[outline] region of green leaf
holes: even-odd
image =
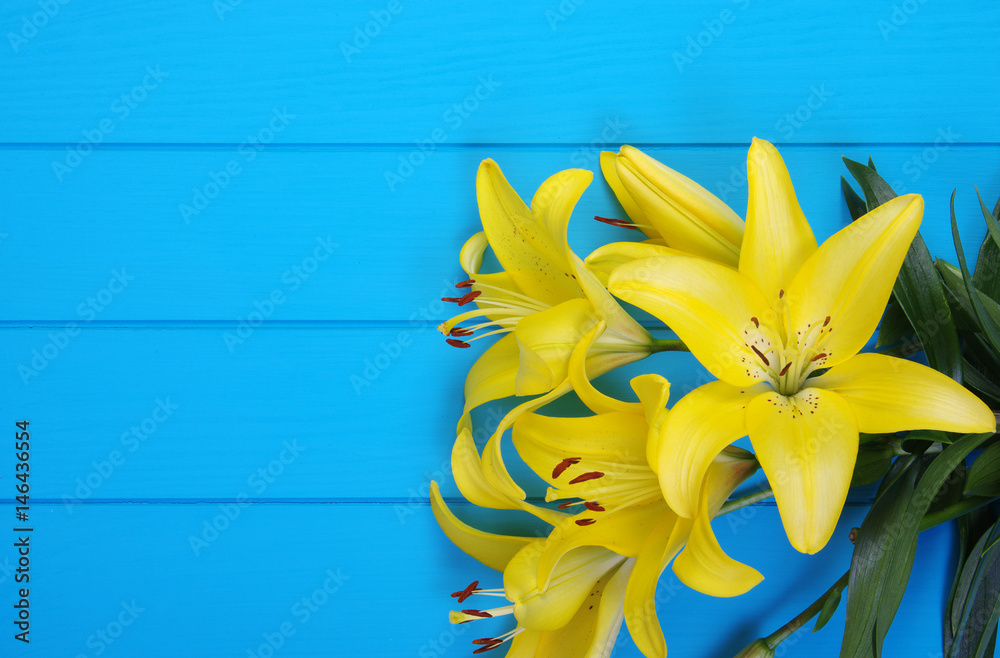
[[[946,261],[938,259],[936,266],[943,282],[957,328],[961,331],[969,331],[978,332],[982,331],[980,324],[968,292],[968,288],[961,270]],[[996,321],[1000,321],[1000,305],[991,299],[980,295],[980,300],[984,303],[984,307],[987,311]]]
[[[975,461],[969,471],[965,486],[965,494],[971,495],[1000,497],[1000,443],[996,443],[986,448]]]
[[[976,390],[980,395],[992,398],[995,402],[1000,403],[1000,386],[994,383],[993,379],[987,377],[980,372],[973,364],[966,360],[963,364],[963,373],[964,383],[969,387]]]
[[[832,617],[838,607],[842,597],[841,591],[837,591],[828,597],[820,611],[812,632],[815,633],[824,627]]]
[[[858,182],[864,195],[867,208],[869,212],[877,207],[898,196],[886,182],[876,171],[870,158],[868,166],[851,160],[845,157],[843,159],[847,168]]]
[[[859,531],[852,561],[847,602],[847,622],[840,658],[878,658],[885,638],[900,603],[908,581],[916,548],[920,522],[934,501],[948,492],[941,487],[967,455],[993,434],[986,433],[964,436],[931,460],[930,464],[917,481],[916,460],[910,460],[890,485],[877,499]]]
[[[876,346],[876,350],[887,351],[891,347],[893,352],[904,356],[922,349],[916,339],[916,334],[901,306],[896,301],[891,301],[886,310],[879,325]]]
[[[841,188],[852,220],[856,220],[868,212],[865,202],[857,193],[843,175],[841,178]]]
[[[960,383],[962,374],[961,349],[957,333],[943,288],[926,245],[918,232],[911,244],[894,286],[893,293],[916,332],[926,354],[929,365]],[[893,190],[875,170],[860,163],[844,158],[845,164],[860,185],[869,211],[897,196]]]
[[[1000,563],[997,542],[1000,538],[1000,525],[994,524],[988,532],[984,533],[974,547],[962,568],[956,590],[954,604],[951,610],[951,624],[956,632],[948,654],[948,658],[981,658],[993,655],[994,636],[1000,609]]]
[[[878,481],[886,474],[892,463],[894,452],[890,446],[881,442],[870,442],[860,445],[856,463],[850,486],[861,486],[870,484]]]
[[[955,191],[952,192],[950,208],[953,240],[968,294],[971,304],[979,321],[983,335],[995,353],[1000,353],[1000,330],[985,309],[979,294],[973,285],[973,281],[968,269],[958,229],[954,208]],[[990,214],[983,208],[984,213]]]
[[[974,286],[994,301],[1000,301],[1000,248],[990,234],[984,238],[979,252],[973,279]]]

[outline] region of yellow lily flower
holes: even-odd
[[[881,433],[918,429],[970,432],[995,431],[995,420],[989,408],[956,382],[925,366],[879,354],[858,354],[874,332],[908,248],[919,227],[924,203],[918,195],[895,198],[844,228],[819,247],[801,210],[784,163],[773,145],[755,138],[748,154],[749,204],[738,270],[706,259],[675,255],[638,260],[621,266],[610,276],[610,291],[665,321],[718,380],[694,390],[675,406],[661,429],[657,467],[661,489],[669,507],[688,517],[696,512],[702,479],[719,450],[747,434],[772,488],[790,544],[803,553],[815,553],[829,541],[845,501],[857,453],[859,432]]]
[[[624,144],[618,153],[601,152],[601,168],[605,178],[636,227],[653,240],[681,252],[703,257],[733,266],[737,266],[744,229],[744,222],[730,207],[699,184],[657,161],[638,149]],[[600,253],[605,254],[616,249],[610,245]]]
[[[566,229],[573,209],[594,175],[587,170],[571,169],[557,173],[542,184],[528,207],[514,191],[495,162],[488,159],[481,163],[477,176],[477,198],[484,231],[471,236],[460,252],[460,261],[470,279],[458,285],[466,293],[460,297],[444,298],[461,306],[474,302],[478,308],[462,313],[437,327],[454,347],[468,347],[472,340],[492,335],[508,334],[479,357],[469,372],[465,387],[466,402],[459,428],[468,426],[468,413],[479,404],[504,397],[544,394],[565,383],[567,358],[584,333],[602,320],[607,328],[587,355],[588,371],[593,377],[651,354],[655,340],[623,310],[598,279],[569,248]],[[491,247],[503,270],[494,274],[479,272],[486,247]]]
[[[629,404],[599,393],[587,379],[583,355],[603,329],[600,325],[589,330],[571,356],[568,376],[578,396],[596,415],[582,418],[552,418],[525,411],[513,425],[513,441],[524,461],[551,486],[545,500],[565,502],[559,508],[584,507],[574,516],[507,499],[493,488],[477,464],[478,454],[468,435],[453,455],[455,478],[462,493],[477,505],[526,509],[554,526],[547,539],[497,537],[465,526],[447,511],[433,484],[431,504],[442,527],[455,544],[487,565],[505,572],[503,595],[515,604],[484,611],[453,613],[453,621],[467,621],[485,612],[492,616],[511,613],[519,620],[516,630],[489,643],[513,639],[510,656],[607,655],[595,649],[579,649],[581,638],[599,637],[579,629],[584,621],[569,621],[580,596],[607,582],[600,615],[608,605],[619,611],[609,640],[603,639],[593,645],[609,651],[623,615],[637,644],[646,656],[666,656],[666,645],[655,614],[654,592],[659,575],[673,559],[675,573],[686,585],[716,596],[738,596],[756,585],[763,577],[752,568],[734,561],[721,550],[709,523],[732,491],[758,468],[751,454],[733,447],[717,457],[706,474],[695,518],[681,518],[666,505],[647,456],[659,454],[646,443],[658,442],[665,417],[670,384],[657,374],[635,377],[631,384],[642,402]],[[541,642],[539,652],[514,653],[522,645],[534,647],[538,635],[528,631],[552,631],[573,627]],[[499,594],[500,590],[478,590],[478,582],[464,592]],[[555,653],[562,644],[579,648],[567,653]],[[601,577],[615,570],[611,581]]]
[[[581,656],[605,658],[611,654],[623,617],[624,590],[635,562],[601,547],[585,547],[575,551],[560,563],[544,589],[540,587],[536,577],[538,560],[548,540],[486,533],[464,523],[453,514],[442,498],[436,483],[431,484],[431,502],[434,515],[447,535],[459,548],[489,567],[504,572],[504,588],[484,589],[476,581],[451,595],[461,604],[472,596],[489,596],[503,599],[500,606],[484,609],[465,609],[449,614],[451,623],[464,623],[481,619],[512,615],[516,621],[515,627],[502,635],[472,640],[477,647],[473,654],[494,650],[509,642],[508,658],[577,658]]]

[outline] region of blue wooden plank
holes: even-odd
[[[458,266],[458,250],[467,237],[480,228],[475,201],[475,169],[486,156],[498,161],[520,195],[529,199],[544,179],[559,170],[577,166],[596,169],[600,148],[499,146],[452,149],[435,153],[391,191],[384,177],[409,150],[387,149],[280,150],[262,152],[250,161],[233,149],[152,149],[96,151],[60,183],[50,169],[58,149],[0,149],[0,177],[19,194],[7,198],[0,245],[0,277],[5,281],[3,321],[47,321],[99,326],[120,321],[199,321],[248,322],[254,312],[267,321],[389,321],[408,326],[411,321],[440,322],[454,310],[439,302],[464,275]],[[922,232],[933,253],[954,260],[948,221],[948,197],[957,186],[960,223],[972,255],[984,232],[972,185],[977,185],[990,204],[1000,192],[1000,146],[934,145],[932,132],[929,145],[797,147],[782,148],[801,202],[818,235],[827,236],[850,221],[839,190],[843,154],[861,161],[872,155],[884,176],[901,191],[923,193],[928,206]],[[648,151],[707,187],[743,214],[746,202],[745,145],[716,148],[653,148]],[[571,245],[582,255],[606,241],[635,238],[630,232],[591,221],[593,216],[622,213],[599,174],[577,208],[570,229]],[[178,208],[195,204],[193,189],[211,192],[230,161],[238,163],[242,171],[186,224]]]
[[[256,505],[243,508],[230,521],[215,505],[84,505],[72,515],[57,506],[34,506],[29,571],[30,645],[13,640],[16,564],[13,534],[7,530],[0,554],[0,600],[7,630],[0,639],[0,651],[7,656],[69,655],[144,656],[265,656],[269,645],[278,645],[273,655],[306,656],[469,655],[472,638],[508,629],[505,622],[454,627],[447,624],[447,611],[455,605],[449,593],[476,579],[500,587],[500,575],[483,567],[450,545],[424,505],[408,524],[400,524],[386,505]],[[715,521],[721,543],[737,558],[749,561],[763,572],[766,580],[748,595],[734,599],[713,599],[683,588],[668,569],[657,591],[657,607],[672,656],[732,655],[756,636],[770,633],[798,613],[846,568],[852,550],[846,532],[861,521],[862,510],[849,509],[830,546],[817,556],[800,555],[788,546],[773,507],[757,507],[746,525]],[[937,624],[912,624],[909,613],[939,606],[946,577],[938,554],[946,549],[949,533],[935,530],[922,538],[915,570],[898,622],[886,643],[887,658],[935,650],[941,638]],[[788,641],[787,656],[834,655],[844,622],[842,609],[825,630],[812,636],[803,631]],[[624,636],[615,654],[617,658],[641,656]],[[218,528],[204,547],[193,541],[209,524]],[[11,518],[14,508],[0,505],[0,516]],[[456,509],[467,518],[467,505]]]
[[[413,143],[418,140],[451,143],[591,143],[624,124],[637,142],[740,143],[753,133],[799,142],[920,142],[949,124],[971,141],[998,141],[1000,129],[991,118],[998,99],[994,76],[1000,61],[995,39],[1000,8],[975,2],[826,3],[803,13],[799,4],[720,0],[704,3],[633,2],[625,12],[617,5],[572,2],[470,7],[456,0],[423,5],[402,0],[323,4],[308,1],[253,3],[228,0],[191,6],[119,0],[95,5],[21,0],[5,3],[0,20],[6,42],[0,50],[0,102],[6,110],[0,142],[97,142],[240,142],[258,137],[288,143]],[[276,109],[296,117],[273,136],[266,132]]]

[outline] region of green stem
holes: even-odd
[[[790,636],[820,612],[828,599],[832,596],[841,593],[848,583],[850,571],[846,571],[834,584],[834,585],[801,613],[772,634],[763,639],[773,651],[779,644]]]
[[[669,351],[691,351],[681,340],[675,339],[669,339],[653,338],[652,353],[655,353]]]
[[[716,516],[717,517],[743,508],[761,501],[771,498],[774,494],[772,488],[767,488],[760,491],[735,499],[729,501],[724,504]]]

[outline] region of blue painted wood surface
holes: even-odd
[[[466,656],[474,636],[498,630],[447,625],[448,594],[475,579],[499,584],[499,578],[456,550],[436,528],[426,500],[430,478],[458,502],[447,464],[466,369],[478,351],[450,350],[433,328],[449,312],[438,299],[461,277],[457,249],[478,226],[473,175],[480,159],[493,157],[525,198],[551,173],[571,166],[595,169],[601,148],[637,143],[743,211],[745,149],[754,135],[778,142],[816,234],[828,236],[848,220],[839,192],[840,156],[874,160],[895,189],[923,193],[928,204],[922,233],[934,253],[953,260],[946,199],[957,186],[961,227],[970,246],[982,238],[973,184],[991,201],[1000,193],[1000,126],[996,123],[999,7],[970,2],[846,2],[817,5],[749,0],[628,4],[575,0],[519,6],[437,2],[243,2],[155,3],[10,0],[0,10],[0,170],[4,203],[0,221],[0,424],[31,420],[31,644],[13,640],[17,566],[12,445],[0,464],[0,656]],[[718,601],[686,590],[664,573],[656,599],[672,656],[726,656],[783,624],[829,586],[850,562],[849,529],[863,520],[869,493],[854,493],[833,541],[818,557],[799,556],[784,539],[774,506],[762,504],[715,525],[725,549],[764,572],[765,582],[744,598]],[[923,534],[911,583],[884,656],[937,656],[953,539],[949,527]],[[625,233],[588,219],[618,209],[599,175],[579,205],[569,235],[579,254]],[[844,620],[842,610],[821,633],[796,635],[784,645],[788,656],[835,656]],[[684,356],[659,355],[639,365],[669,375],[679,396],[702,372]],[[517,520],[455,503],[459,514],[511,531]],[[629,373],[614,373],[597,382],[614,391]],[[615,656],[639,655],[624,632]],[[505,408],[498,402],[482,411],[485,425]]]

